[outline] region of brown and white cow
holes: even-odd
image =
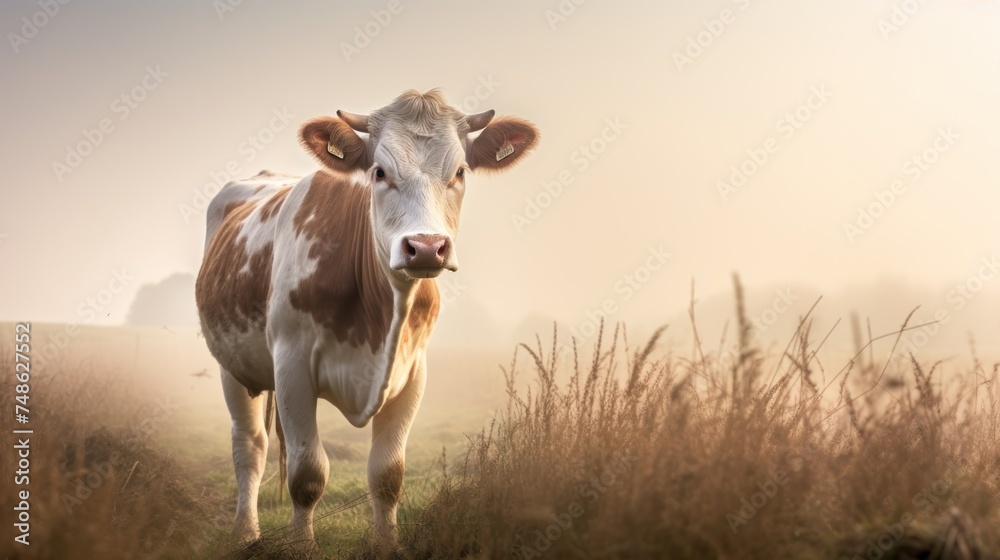
[[[396,510],[402,484],[405,444],[426,383],[426,346],[438,313],[439,297],[434,278],[444,271],[458,269],[456,238],[468,171],[502,171],[521,160],[537,144],[538,132],[532,124],[518,118],[493,118],[493,110],[468,116],[450,106],[436,89],[423,94],[410,90],[368,116],[337,111],[337,117],[319,117],[302,125],[300,143],[326,167],[302,179],[264,172],[248,180],[229,183],[213,198],[208,211],[205,257],[197,280],[196,297],[206,344],[219,363],[225,397],[232,419],[233,456],[239,495],[233,535],[241,541],[259,538],[257,501],[268,445],[264,391],[273,391],[287,457],[288,486],[294,509],[291,525],[293,537],[313,541],[312,512],[327,483],[329,463],[317,431],[316,408],[319,397],[331,401],[356,428],[372,423],[372,446],[367,468],[377,532],[383,544],[391,545],[396,539]]]

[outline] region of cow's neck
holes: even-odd
[[[380,254],[376,245],[371,212],[371,187],[334,174],[317,172],[294,218],[295,231],[309,241],[308,258],[316,264],[313,272],[290,293],[290,303],[294,308],[311,315],[317,324],[341,344],[363,350],[360,354],[365,362],[357,364],[358,373],[365,376],[367,388],[355,414],[347,415],[354,425],[364,425],[385,403],[390,384],[397,387],[408,366],[425,343],[436,318],[439,304],[437,288],[433,280],[401,280],[389,269],[387,255]]]
[[[369,405],[361,416],[374,415],[385,401],[390,385],[397,384],[402,380],[393,378],[409,374],[409,369],[416,352],[426,341],[436,320],[439,305],[437,285],[433,279],[412,279],[404,277],[390,268],[388,254],[379,250],[374,241],[373,217],[370,210],[366,214],[368,224],[364,229],[367,237],[359,254],[358,283],[362,305],[378,306],[388,319],[381,344],[375,351],[375,363],[379,365],[373,379],[368,401]],[[366,278],[372,278],[372,283],[365,282]],[[371,187],[365,188],[370,194]]]

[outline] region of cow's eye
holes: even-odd
[[[385,178],[386,174],[384,170],[380,167],[376,167],[375,172],[375,177],[380,180]]]
[[[464,178],[465,172],[464,168],[459,168],[456,173],[456,177],[460,179]]]

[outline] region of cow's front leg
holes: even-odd
[[[260,483],[265,468],[268,445],[268,437],[264,420],[264,407],[267,396],[250,397],[246,388],[241,384],[226,370],[220,367],[220,373],[225,399],[232,418],[232,453],[238,489],[238,496],[236,516],[232,534],[237,541],[253,541],[260,536],[257,503]]]
[[[317,426],[316,411],[318,398],[307,362],[290,360],[283,363],[278,359],[275,365],[276,402],[286,445],[288,488],[293,505],[293,514],[290,523],[290,540],[310,547],[314,546],[314,536],[312,523],[314,508],[325,490],[329,469],[329,460],[321,444]],[[275,357],[283,355],[279,352],[275,352]]]
[[[403,481],[405,449],[410,428],[422,398],[426,379],[426,356],[422,355],[417,359],[406,386],[394,399],[386,404],[373,419],[372,445],[368,465],[368,481],[372,500],[375,528],[382,550],[395,549],[398,535],[396,516]]]

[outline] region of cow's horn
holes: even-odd
[[[479,131],[487,126],[495,115],[495,111],[491,109],[480,113],[466,116],[465,120],[469,128],[469,132]]]
[[[340,110],[337,111],[337,116],[347,123],[354,130],[365,133],[369,132],[368,127],[369,116],[356,114]]]

